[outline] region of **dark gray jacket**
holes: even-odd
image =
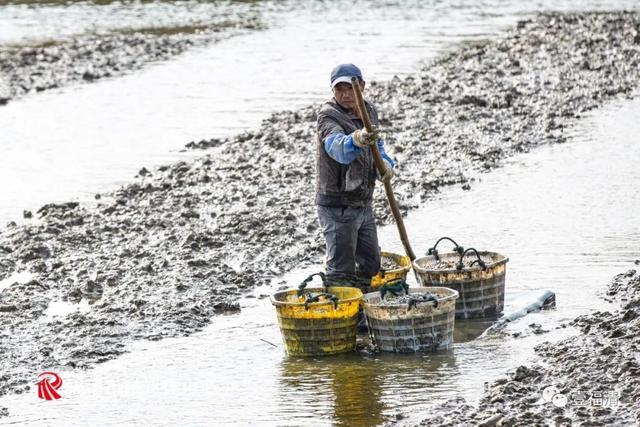
[[[317,128],[316,173],[316,203],[322,206],[349,207],[365,207],[371,205],[376,176],[376,172],[371,149],[363,150],[356,159],[347,165],[339,163],[328,155],[325,149],[324,140],[331,135],[338,133],[348,135],[364,126],[362,122],[356,115],[349,112],[332,99],[323,105],[318,115]],[[378,126],[378,116],[375,107],[366,101],[367,107],[372,125]]]

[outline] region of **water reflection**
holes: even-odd
[[[297,407],[297,416],[304,414],[310,418],[331,420],[334,425],[343,426],[364,426],[379,425],[389,420],[406,405],[412,406],[428,399],[429,390],[437,390],[446,376],[456,370],[454,352],[450,350],[431,354],[380,354],[373,356],[363,356],[356,354],[348,354],[331,357],[311,359],[305,358],[284,358],[280,366],[279,402],[291,402],[288,396],[296,395],[295,401],[304,406],[306,410],[302,411]]]
[[[460,344],[471,341],[481,336],[496,320],[455,320],[454,339],[454,343]]]

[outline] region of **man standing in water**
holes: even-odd
[[[373,191],[377,173],[374,163],[371,148],[376,143],[387,168],[380,179],[387,180],[393,176],[394,161],[385,153],[382,141],[376,131],[368,132],[363,128],[363,123],[358,115],[355,94],[352,87],[352,77],[356,77],[363,92],[365,85],[361,71],[354,64],[342,64],[335,67],[331,73],[331,86],[334,97],[323,105],[318,115],[317,134],[316,201],[319,219],[326,240],[327,256],[327,275],[341,274],[356,275],[368,279],[380,271],[380,252],[372,206]],[[377,111],[371,103],[365,101],[374,130],[378,124]]]

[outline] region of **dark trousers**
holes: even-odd
[[[356,275],[368,278],[377,274],[380,268],[380,251],[372,208],[332,207],[318,206],[318,216],[326,241],[327,264],[326,269],[328,274],[338,273]]]

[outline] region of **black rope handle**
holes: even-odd
[[[324,297],[332,301],[336,310],[338,306],[339,299],[336,295],[326,292],[322,292],[317,294],[307,293],[304,304],[305,310],[308,310],[308,304],[320,301],[320,298]]]
[[[386,283],[380,288],[380,292],[381,300],[384,300],[386,294],[390,293],[395,296],[399,296],[403,294],[409,294],[409,286],[407,282],[403,279],[398,279],[391,282]]]
[[[444,240],[447,240],[454,244],[454,251],[458,252],[461,256],[464,252],[464,248],[456,243],[453,239],[445,236],[445,237],[440,238],[433,247],[428,249],[427,255],[433,255],[438,262],[440,259],[438,255],[437,247],[440,242]]]
[[[297,292],[298,297],[300,297],[304,295],[306,286],[312,281],[315,276],[319,276],[321,278],[323,285],[324,288],[326,288],[326,276],[323,272],[320,272],[312,274],[302,281],[300,285],[298,287],[298,294]]]
[[[481,258],[477,250],[473,248],[468,248],[468,249],[464,251],[461,255],[459,262],[456,267],[457,270],[460,271],[464,268],[463,261],[464,256],[469,252],[473,251],[476,255],[477,259],[473,261],[470,265],[471,268],[476,263],[484,270],[486,270],[486,264]]]
[[[414,294],[410,296],[408,303],[408,310],[410,310],[414,307],[416,307],[418,303],[427,302],[433,301],[433,307],[436,308],[438,307],[438,297],[431,293],[421,295],[419,294]]]

